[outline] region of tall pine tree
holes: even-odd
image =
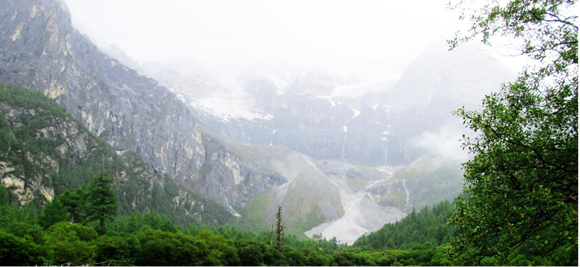
[[[86,221],[92,221],[99,220],[99,231],[104,231],[105,221],[111,218],[116,214],[117,208],[116,192],[110,187],[113,181],[106,172],[102,172],[94,177],[92,182],[88,189],[86,211]]]
[[[279,206],[278,211],[276,215],[277,222],[276,231],[276,242],[275,246],[278,251],[282,252],[284,244],[284,227],[282,219],[282,208],[283,207]]]

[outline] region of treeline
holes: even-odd
[[[445,265],[450,263],[442,247],[416,248],[408,250],[371,250],[348,246],[338,243],[336,239],[301,240],[292,235],[286,236],[281,251],[277,250],[272,242],[272,232],[247,232],[231,227],[210,228],[202,226],[181,227],[176,225],[166,216],[152,212],[112,216],[101,230],[98,218],[92,220],[77,218],[79,222],[71,223],[72,211],[69,206],[56,204],[46,205],[41,211],[35,205],[18,206],[11,197],[7,189],[0,186],[0,261],[4,265],[79,265],[83,264],[100,265],[246,265],[250,266],[267,265],[292,265],[307,266],[336,265],[340,266],[363,265]],[[63,195],[57,197],[55,201],[62,201]],[[84,189],[86,193],[92,190]]]
[[[408,249],[420,247],[436,247],[450,242],[456,231],[455,227],[448,223],[449,217],[455,210],[453,205],[449,200],[445,200],[431,207],[423,207],[418,213],[414,210],[406,217],[399,221],[387,224],[377,231],[361,237],[354,243],[354,246],[371,249]]]

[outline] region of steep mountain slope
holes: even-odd
[[[76,118],[82,121],[91,132],[104,137],[117,152],[134,151],[157,171],[166,173],[178,183],[215,200],[235,213],[231,205],[240,206],[243,199],[251,198],[270,186],[280,184],[280,178],[270,179],[275,174],[266,174],[221,149],[218,141],[201,133],[199,124],[195,122],[188,109],[174,94],[153,80],[140,75],[111,58],[104,55],[85,37],[72,27],[69,13],[63,0],[27,0],[21,1],[9,0],[2,3],[3,7],[0,11],[0,81],[22,85],[38,90],[54,99]],[[238,187],[233,173],[238,171],[248,175],[254,186],[242,188]],[[206,173],[202,166],[212,165],[213,172]],[[236,164],[225,164],[228,159]]]
[[[219,225],[225,223],[231,216],[228,211],[213,201],[209,201],[177,184],[165,174],[155,171],[133,152],[128,151],[118,155],[107,143],[90,132],[81,123],[74,119],[62,108],[39,92],[16,86],[0,84],[0,178],[4,186],[9,188],[20,204],[34,203],[39,206],[68,190],[72,190],[87,186],[95,174],[106,171],[114,178],[114,184],[120,204],[120,214],[127,214],[137,211],[143,212],[153,210],[169,216],[173,221],[182,225],[199,224]]]
[[[344,214],[339,187],[316,167],[312,160],[306,156],[283,147],[275,146],[252,146],[238,145],[240,152],[245,154],[250,159],[266,169],[278,173],[288,180],[282,185],[270,188],[252,200],[248,204],[241,212],[242,216],[235,224],[247,229],[262,230],[270,229],[275,220],[274,216],[280,204],[283,208],[283,215],[289,232],[302,236],[303,232],[322,223],[339,218]]]
[[[461,162],[457,161],[438,158],[431,156],[423,156],[414,162],[402,168],[392,175],[391,179],[372,184],[368,189],[369,195],[376,201],[378,205],[385,207],[394,207],[403,211],[407,214],[413,210],[432,205],[444,199],[452,200],[461,192],[463,179],[463,173],[461,170]]]

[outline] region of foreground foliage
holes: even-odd
[[[453,256],[465,264],[490,264],[577,265],[578,251],[578,28],[575,24],[575,17],[565,15],[566,10],[576,2],[569,0],[526,1],[492,2],[469,16],[473,23],[470,34],[451,42],[453,46],[480,36],[485,44],[490,44],[494,35],[513,37],[522,54],[534,59],[537,64],[524,70],[515,82],[504,85],[498,93],[492,94],[483,99],[483,111],[457,111],[467,126],[479,134],[477,138],[466,138],[464,146],[474,154],[474,159],[464,164],[466,183],[464,191],[469,198],[457,198],[457,211],[452,217],[452,223],[458,227],[459,236],[453,243]]]

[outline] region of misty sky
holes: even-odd
[[[194,1],[182,0],[160,1],[136,0],[65,0],[72,14],[73,23],[99,46],[107,46],[114,43],[137,61],[169,62],[183,60],[191,60],[220,67],[248,68],[253,69],[293,67],[306,67],[314,65],[355,68],[383,69],[396,66],[400,68],[408,63],[436,38],[450,37],[456,28],[458,14],[446,10],[446,0],[396,1],[320,1],[248,1]]]

